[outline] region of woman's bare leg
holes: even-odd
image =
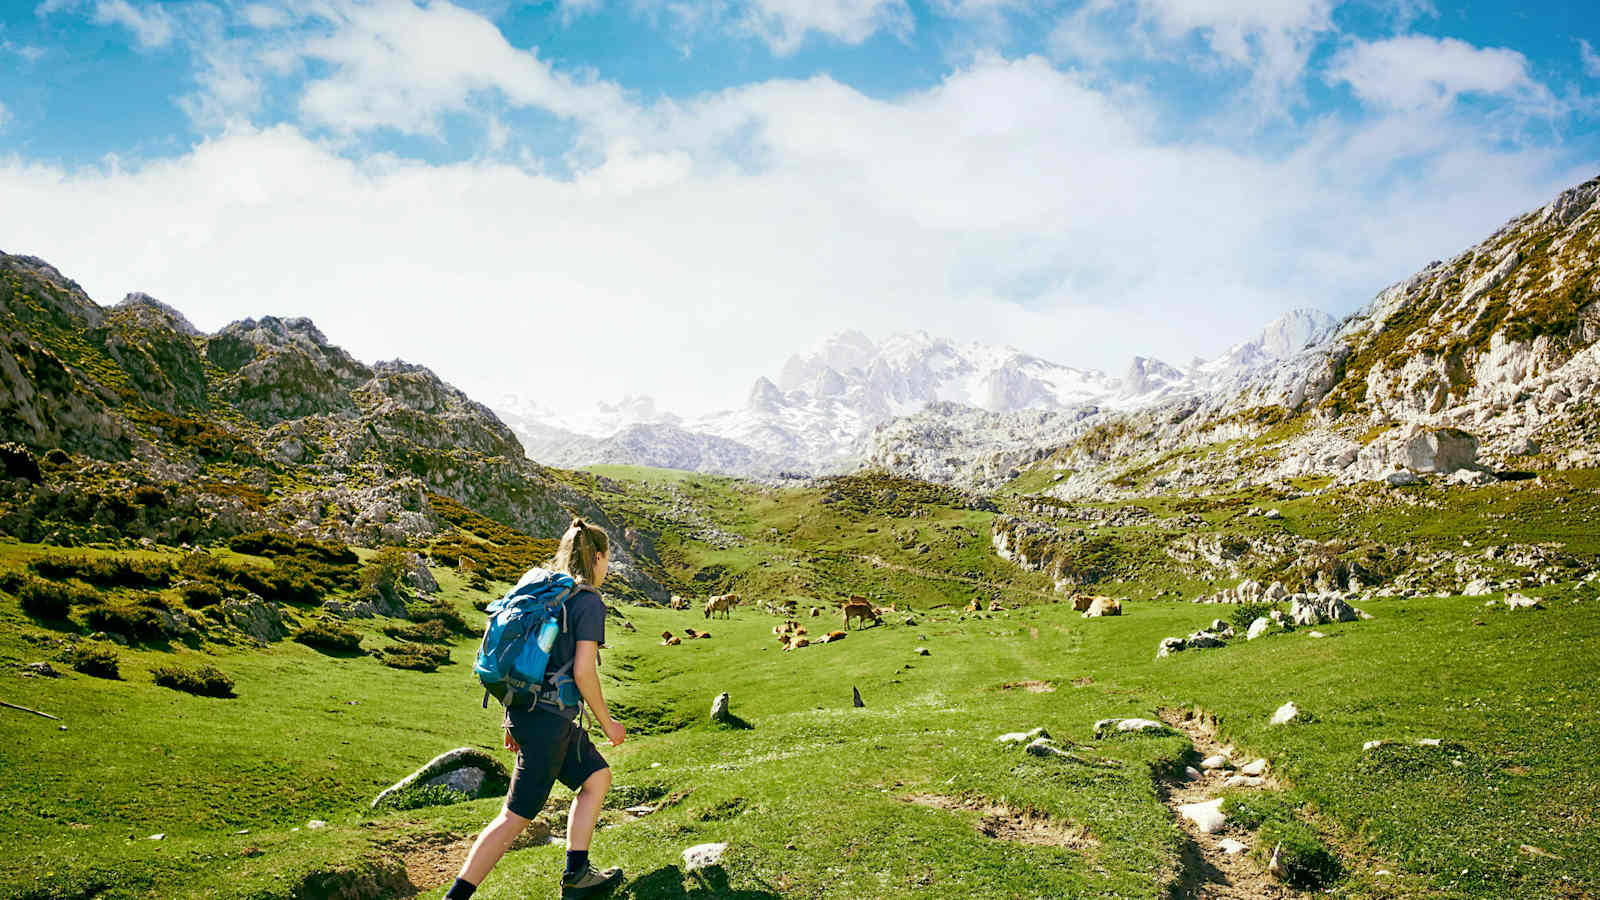
[[[479,885],[501,858],[519,834],[524,830],[531,820],[502,808],[499,815],[480,834],[470,851],[458,877],[474,885]]]
[[[612,783],[610,768],[604,768],[595,772],[586,779],[574,797],[569,813],[567,840],[567,850],[572,851],[584,851],[589,849],[595,827],[606,795]]]

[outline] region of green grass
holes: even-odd
[[[604,485],[581,473],[564,474],[625,520],[659,533],[653,565],[670,588],[696,596],[733,589],[753,600],[791,599],[825,607],[850,592],[913,606],[919,623],[852,630],[845,641],[783,653],[771,634],[775,619],[742,606],[731,621],[623,604],[632,632],[611,619],[602,677],[630,741],[607,754],[622,798],[668,802],[644,819],[608,809],[595,845],[596,861],[628,868],[626,896],[937,897],[1163,897],[1180,870],[1182,841],[1152,777],[1187,761],[1188,742],[1179,735],[1091,740],[1095,719],[1202,708],[1242,754],[1267,756],[1288,790],[1260,801],[1254,827],[1318,831],[1342,863],[1337,896],[1571,897],[1600,891],[1600,774],[1589,739],[1600,726],[1600,602],[1592,585],[1540,588],[1547,610],[1513,613],[1456,597],[1370,601],[1371,621],[1322,627],[1324,640],[1293,633],[1155,660],[1159,639],[1192,631],[1230,609],[1132,601],[1121,618],[1085,620],[1048,597],[1048,580],[997,559],[988,542],[992,515],[939,492],[900,492],[888,515],[865,502],[887,482],[862,482],[852,503],[825,503],[828,489],[774,489],[717,478],[643,474]],[[476,638],[435,634],[455,660],[432,673],[387,668],[373,655],[331,655],[285,640],[260,650],[218,644],[120,648],[122,680],[21,677],[14,664],[55,658],[66,626],[31,621],[8,593],[0,595],[0,698],[64,716],[62,724],[7,710],[0,736],[0,897],[290,897],[308,876],[333,866],[380,866],[412,843],[468,838],[497,811],[497,800],[373,813],[366,805],[378,791],[451,746],[499,747],[498,713],[480,709],[469,663]],[[1264,492],[1140,501],[1158,517],[1198,510],[1210,529],[1447,545],[1547,541],[1592,560],[1595,473],[1547,474],[1543,485],[1451,491],[1447,510],[1361,502],[1359,493],[1285,500]],[[1143,559],[1136,582],[1107,586],[1122,597],[1203,587],[1173,565],[1154,566],[1168,533],[1139,527],[1100,530]],[[1088,832],[1089,841],[1074,847],[1033,846],[984,835],[982,807],[1004,807]],[[559,846],[513,850],[478,896],[517,898],[553,881],[562,863]],[[211,662],[235,681],[234,699],[195,697],[153,685],[150,670],[171,662],[189,669]],[[1093,764],[1034,758],[993,743],[996,734],[1042,726]],[[726,869],[704,879],[679,872],[679,852],[705,840],[731,843]],[[725,689],[748,729],[725,729],[705,721],[711,698]],[[439,570],[444,597],[477,626],[465,578]],[[382,619],[358,623],[367,652],[400,647]],[[48,549],[0,543],[0,569],[21,570]],[[956,613],[973,595],[998,596],[1012,609],[980,619]],[[657,633],[708,628],[714,638],[664,649]],[[1271,728],[1271,712],[1292,698],[1312,720]],[[1265,502],[1284,510],[1281,523],[1238,515]],[[1003,687],[1029,679],[1052,683],[1048,694]],[[801,618],[815,636],[839,625],[829,618]]]

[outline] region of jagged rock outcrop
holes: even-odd
[[[1347,481],[1382,478],[1399,469],[1422,474],[1493,468],[1499,465],[1562,467],[1599,464],[1600,411],[1593,402],[1600,379],[1600,181],[1599,177],[1510,222],[1476,246],[1384,290],[1365,308],[1333,326],[1311,314],[1292,314],[1218,360],[1192,366],[1184,379],[1121,409],[1110,403],[1047,419],[942,414],[934,409],[882,426],[872,435],[867,460],[894,472],[937,480],[994,486],[1011,475],[993,464],[997,454],[1014,461],[1036,455],[1073,474],[1050,491],[1065,499],[1109,499],[1137,492],[1259,485],[1311,474]],[[1249,454],[1196,459],[1195,450],[1242,438],[1256,443]]]
[[[514,433],[489,410],[423,367],[395,360],[367,365],[330,342],[309,319],[268,317],[234,322],[213,335],[202,334],[180,313],[148,295],[133,293],[109,310],[96,305],[79,286],[39,259],[0,254],[0,440],[15,442],[40,459],[53,451],[65,454],[50,478],[0,484],[0,528],[28,540],[43,540],[64,530],[82,539],[145,537],[170,543],[212,540],[249,530],[280,529],[369,545],[422,539],[447,528],[428,498],[437,494],[530,535],[554,537],[574,513],[605,520],[598,506],[528,459]],[[633,562],[627,540],[616,542],[619,577],[647,594],[660,592]]]

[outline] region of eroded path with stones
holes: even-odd
[[[1162,799],[1186,835],[1182,876],[1175,895],[1186,900],[1250,900],[1296,898],[1308,896],[1276,880],[1250,854],[1255,837],[1250,831],[1226,824],[1209,834],[1179,811],[1183,805],[1215,800],[1231,777],[1252,778],[1240,774],[1237,767],[1249,761],[1233,760],[1234,749],[1217,742],[1211,723],[1183,711],[1165,710],[1160,714],[1163,721],[1187,735],[1202,760],[1221,755],[1230,758],[1229,766],[1197,771],[1200,775],[1161,783]],[[1251,787],[1268,788],[1274,786],[1270,775],[1262,775],[1260,782],[1249,782]]]

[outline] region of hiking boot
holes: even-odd
[[[584,898],[599,896],[611,890],[621,882],[624,873],[619,867],[612,867],[600,872],[591,865],[576,873],[564,873],[561,883],[562,887],[561,896],[562,900],[578,900]]]

